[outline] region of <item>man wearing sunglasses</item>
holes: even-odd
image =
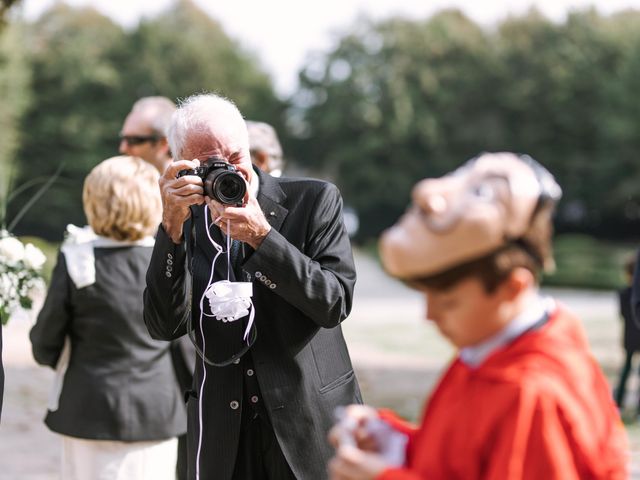
[[[119,136],[120,140],[119,150],[121,154],[139,157],[151,164],[157,169],[160,175],[173,160],[166,136],[166,133],[176,106],[169,98],[161,96],[150,96],[141,98],[135,102],[125,120]],[[192,374],[195,364],[195,350],[188,337],[185,336],[172,342],[171,348],[172,358],[179,385],[183,392],[191,389],[192,379]],[[177,480],[185,480],[187,472],[186,445],[186,434],[178,436],[178,455],[176,475]]]
[[[172,160],[171,154],[165,133],[176,105],[168,98],[159,96],[151,96],[142,98],[135,102],[131,111],[126,118],[119,136],[120,138],[119,152],[124,155],[137,156],[151,164],[162,174],[167,166]]]

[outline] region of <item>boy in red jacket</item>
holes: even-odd
[[[552,299],[539,295],[538,273],[554,264],[551,253],[552,211],[562,192],[549,172],[531,158],[510,153],[481,154],[447,176],[418,183],[413,192],[413,205],[398,223],[381,236],[380,254],[386,271],[424,293],[428,317],[459,352],[427,402],[419,428],[407,424],[390,412],[359,405],[347,406],[329,437],[337,449],[328,469],[332,480],[415,480],[627,479],[627,439],[605,378],[590,351],[584,331],[578,319]]]

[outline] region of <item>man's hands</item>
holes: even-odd
[[[186,169],[192,169],[200,165],[199,160],[181,160],[170,163],[159,180],[163,209],[162,224],[166,232],[175,244],[181,243],[183,233],[182,230],[184,221],[190,216],[189,206],[205,203],[203,185],[200,177],[193,175],[187,175],[177,178],[178,171]]]
[[[212,221],[218,225],[224,233],[257,249],[269,232],[271,228],[255,197],[251,195],[248,188],[245,207],[237,207],[221,204],[204,195],[202,179],[195,175],[187,175],[177,178],[178,171],[186,169],[192,169],[200,165],[199,160],[175,160],[167,168],[159,180],[163,209],[162,226],[175,244],[180,243],[183,235],[182,228],[184,222],[190,215],[189,206],[194,205],[207,204],[211,212]],[[229,229],[227,229],[227,220],[229,220]]]
[[[269,232],[271,228],[255,197],[252,196],[247,188],[247,204],[243,207],[236,207],[222,204],[205,196],[205,200],[211,212],[212,221],[227,235],[236,240],[244,242],[250,245],[253,249],[257,249]]]

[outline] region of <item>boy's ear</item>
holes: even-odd
[[[521,267],[516,267],[509,275],[502,285],[504,294],[507,300],[513,300],[527,290],[535,285],[536,280],[534,274],[528,269]]]

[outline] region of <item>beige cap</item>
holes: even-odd
[[[547,170],[529,157],[504,152],[483,154],[469,161],[453,172],[440,178],[422,180],[413,189],[411,206],[395,225],[383,233],[379,246],[383,267],[393,276],[404,279],[419,278],[433,275],[488,254],[523,236],[529,228],[532,217],[542,198],[557,201],[561,194],[560,188]]]
[[[272,126],[264,122],[246,121],[249,138],[250,150],[255,151],[262,151],[268,154],[269,156],[278,158],[283,156],[282,149],[275,130]]]

